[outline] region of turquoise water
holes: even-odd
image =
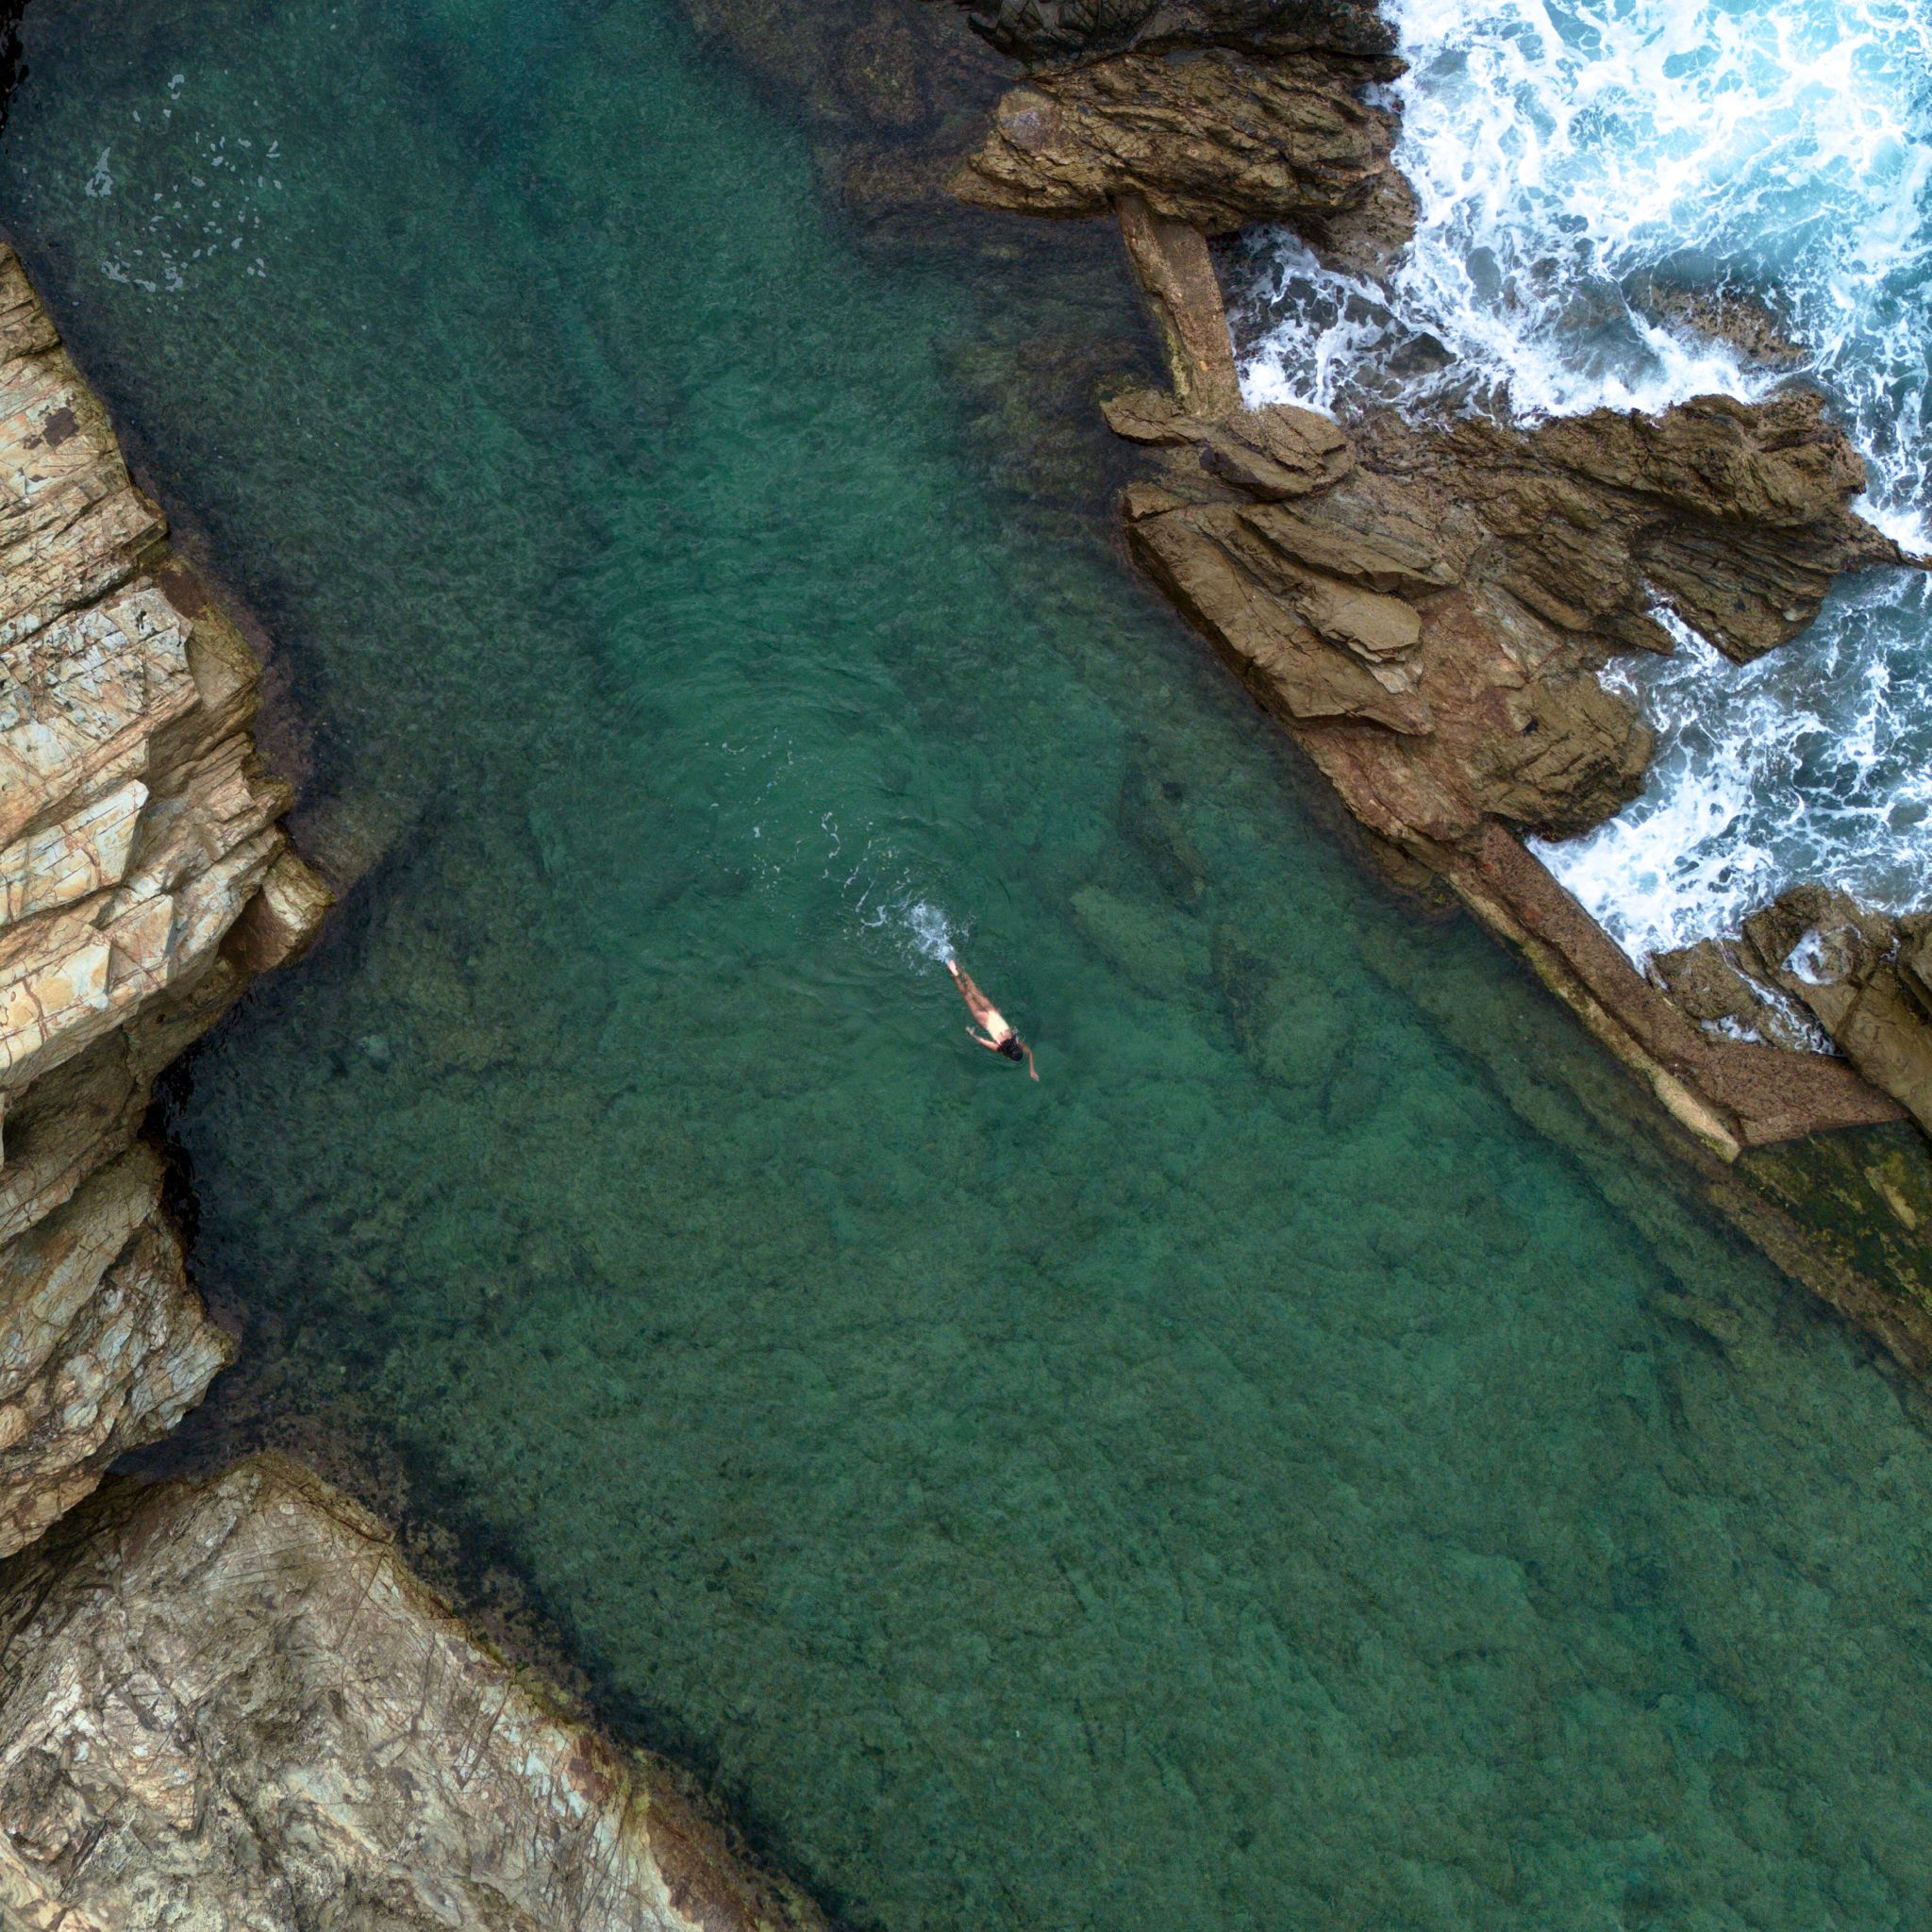
[[[1925,1719],[1932,1459],[1918,1411],[1856,1341],[1655,1184],[1641,1127],[1591,1124],[1572,1090],[1607,1079],[1589,1044],[1467,926],[1425,923],[1348,858],[1277,737],[1110,553],[1091,446],[1071,431],[1029,469],[1008,439],[1079,342],[1136,329],[1109,258],[1055,231],[878,259],[819,197],[801,137],[666,5],[34,5],[25,83],[0,153],[6,215],[159,485],[277,637],[282,753],[300,757],[318,845],[375,858],[315,958],[260,991],[196,1058],[175,1119],[200,1201],[198,1266],[250,1352],[200,1425],[226,1446],[289,1431],[387,1459],[563,1628],[613,1723],[703,1767],[777,1857],[854,1924],[885,1927],[1918,1928],[1932,1892],[1932,1735]],[[916,938],[925,906],[1039,1051],[1040,1086],[966,1042],[961,1007]]]

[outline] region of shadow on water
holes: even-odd
[[[406,1521],[417,1550],[520,1648],[567,1654],[601,1711],[708,1770],[778,1856],[855,1923],[886,1926],[1910,1926],[1930,1889],[1924,1630],[1932,1467],[1914,1406],[1857,1344],[1688,1202],[1595,1050],[1464,923],[1420,919],[1341,853],[1274,729],[1118,565],[1082,453],[999,375],[1025,354],[1064,394],[1100,379],[1082,341],[1146,353],[1119,272],[1049,229],[1017,242],[1078,273],[994,274],[984,247],[877,260],[822,206],[803,143],[663,6],[125,4],[37,0],[0,178],[5,218],[161,490],[276,637],[283,703],[313,746],[302,825],[361,879],[311,959],[259,989],[174,1083],[170,1118],[198,1206],[195,1266],[246,1354],[161,1463],[286,1441]],[[910,922],[937,908],[976,974],[1039,1049],[1040,1087],[966,1044],[959,1004]]]

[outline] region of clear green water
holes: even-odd
[[[27,81],[2,150],[5,213],[158,482],[270,625],[314,742],[308,788],[399,832],[308,965],[260,991],[199,1056],[178,1122],[201,1203],[200,1267],[308,1427],[399,1458],[486,1555],[526,1576],[624,1725],[703,1764],[778,1857],[855,1923],[913,1928],[1924,1928],[1932,1893],[1928,1441],[1902,1394],[1857,1344],[1727,1237],[1655,1191],[1638,1130],[1538,1135],[1513,1105],[1603,1076],[1589,1048],[1466,927],[1423,924],[1342,857],[1272,731],[1116,564],[1100,523],[1029,495],[960,423],[988,400],[958,376],[1019,342],[1128,327],[1120,290],[1046,236],[1003,278],[977,254],[870,263],[817,195],[801,139],[657,1],[343,6],[34,0]],[[1040,1049],[1040,1087],[966,1043],[958,1002],[898,918],[922,897],[966,929],[969,963]]]

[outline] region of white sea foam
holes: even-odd
[[[1231,303],[1251,400],[1291,399],[1329,409],[1389,404],[1417,414],[1476,407],[1525,419],[1600,407],[1657,409],[1698,392],[1759,393],[1775,378],[1669,321],[1657,290],[1725,287],[1757,298],[1807,352],[1802,373],[1823,384],[1869,460],[1868,514],[1908,550],[1927,550],[1927,341],[1932,340],[1932,227],[1924,211],[1932,169],[1932,0],[1609,0],[1561,10],[1534,0],[1394,0],[1409,73],[1396,87],[1405,113],[1398,159],[1419,196],[1418,237],[1386,288],[1324,271],[1289,237],[1256,243]],[[1920,582],[1889,574],[1841,588],[1808,635],[1741,672],[1694,638],[1674,658],[1624,672],[1658,730],[1659,751],[1643,798],[1591,836],[1539,850],[1635,958],[1724,927],[1793,879],[1822,878],[1890,908],[1925,899],[1932,815],[1932,616]]]
[[[954,956],[956,948],[949,921],[941,909],[922,899],[906,908],[904,922],[917,951],[926,958],[941,962]]]

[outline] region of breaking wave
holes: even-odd
[[[1419,197],[1418,236],[1386,287],[1324,270],[1291,237],[1260,236],[1236,269],[1232,312],[1251,401],[1293,400],[1332,411],[1390,405],[1413,415],[1475,408],[1524,419],[1603,407],[1654,410],[1700,392],[1753,396],[1793,375],[1821,384],[1869,461],[1868,515],[1910,547],[1924,547],[1932,247],[1932,0],[1620,0],[1562,9],[1523,0],[1393,0],[1409,72],[1393,89],[1405,115],[1396,157]],[[1646,793],[1587,839],[1540,844],[1538,852],[1635,958],[1727,927],[1787,883],[1822,878],[1891,910],[1925,898],[1932,758],[1927,649],[1932,616],[1921,580],[1890,572],[1841,586],[1807,635],[1742,672],[1694,638],[1672,659],[1618,668],[1659,733]],[[1774,367],[1749,360],[1696,327],[1699,291],[1795,349]]]

